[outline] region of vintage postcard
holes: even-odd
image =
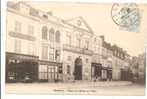
[[[147,4],[131,3],[85,3],[63,2],[35,1],[20,1],[16,2],[12,1],[8,1],[6,6],[6,16],[5,57],[5,93],[10,94],[36,94],[59,95],[86,95],[109,96],[145,96],[146,61],[145,46],[147,42]]]

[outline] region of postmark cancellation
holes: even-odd
[[[119,26],[120,30],[124,30],[132,32],[139,32],[141,20],[141,14],[142,14],[140,9],[139,9],[138,5],[133,3],[131,4],[120,4],[114,3],[116,4],[113,4],[111,11],[111,15],[112,19],[114,22],[115,23]]]

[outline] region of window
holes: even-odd
[[[28,33],[29,35],[33,35],[34,33],[34,29],[33,25],[28,25]]]
[[[8,62],[9,64],[14,63],[15,63],[17,62],[13,59],[9,59]]]
[[[39,13],[36,9],[32,8],[30,8],[30,13],[29,14],[33,16],[38,16],[38,12]]]
[[[98,46],[94,45],[94,51],[97,52],[97,47]]]
[[[14,46],[14,52],[19,53],[21,52],[21,40],[17,40],[16,38]]]
[[[43,18],[48,19],[48,16],[44,14],[43,17]]]
[[[71,61],[71,56],[68,56],[67,59],[69,61]]]
[[[67,37],[67,45],[71,45],[71,36],[68,32]]]
[[[77,25],[80,26],[81,26],[82,22],[79,20],[77,20]]]
[[[52,61],[54,60],[54,54],[50,53],[49,54],[49,60]]]
[[[21,23],[17,21],[15,21],[15,32],[21,33]]]
[[[87,64],[89,60],[87,59],[89,58],[86,58],[86,62]]]
[[[42,46],[42,59],[48,59],[48,46]]]
[[[117,50],[115,50],[115,56],[117,56]]]
[[[50,46],[49,56],[49,60],[52,61],[54,60],[54,48],[51,48]]]
[[[33,55],[35,55],[35,48],[34,43],[29,43],[28,46],[28,54]]]
[[[52,43],[54,40],[54,29],[52,27],[49,32],[49,39]]]
[[[88,49],[89,45],[89,41],[87,39],[85,42],[86,49]]]
[[[60,40],[60,32],[58,31],[56,31],[56,42],[58,42],[59,44]]]
[[[81,39],[79,38],[77,38],[77,47],[80,47]]]
[[[97,38],[95,36],[94,41],[96,44],[97,42]]]
[[[61,51],[57,50],[55,52],[55,57],[56,61],[59,61],[60,56],[60,52]]]
[[[70,65],[67,65],[67,74],[70,74]]]
[[[43,26],[42,29],[42,39],[47,40],[47,36],[49,36],[47,34],[48,30],[47,26]]]
[[[47,65],[39,65],[39,79],[42,80],[47,80],[48,79],[47,74],[48,76],[47,68],[48,70]]]

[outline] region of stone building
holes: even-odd
[[[93,53],[92,57],[91,70],[91,74],[92,80],[98,79],[99,80],[103,79],[102,78],[102,47],[103,49],[102,45],[103,41],[102,38],[101,38],[98,36],[94,36],[93,39]]]
[[[95,77],[99,79],[100,80],[128,80],[129,72],[128,74],[129,70],[128,68],[130,68],[129,65],[130,56],[128,55],[126,51],[119,47],[115,45],[112,45],[105,40],[104,36],[99,36],[94,39],[93,38],[94,42],[95,43],[93,43],[95,47],[93,49],[94,55],[93,53],[92,60],[92,78],[95,79]],[[97,44],[96,40],[97,38],[97,40],[99,44]],[[100,50],[95,50],[95,48],[97,48]]]
[[[138,56],[139,64],[138,62],[139,68],[139,72],[138,70],[139,78],[140,82],[145,83],[146,71],[146,54],[144,53],[143,53]]]
[[[7,15],[7,22],[6,45],[6,81],[9,81],[11,79],[15,79],[18,81],[22,81],[26,75],[31,77],[30,78],[34,80],[45,81],[56,81],[61,80],[65,81],[70,80],[86,80],[91,79],[91,68],[92,44],[92,40],[93,32],[86,22],[82,17],[75,18],[74,20],[70,20],[66,21],[52,15],[52,14],[48,13],[38,10],[23,2],[14,3],[12,2],[8,2]]]
[[[143,53],[141,54],[140,54],[137,56],[132,57],[131,62],[131,68],[133,75],[133,79],[132,80],[139,83],[145,83],[145,79],[146,75],[145,77],[146,73],[146,55],[147,54]]]
[[[120,80],[121,78],[120,70],[127,61],[125,61],[125,55],[123,49],[116,46],[113,46],[109,43],[105,41],[103,36],[96,36],[86,21],[80,16],[72,19],[64,20],[55,16],[50,12],[46,12],[38,10],[23,2],[8,2],[7,9],[7,18],[6,45],[6,82],[13,81],[11,80],[20,82],[26,79],[30,79],[33,81],[46,81],[50,82],[61,81],[86,80],[91,80],[94,78],[105,80],[109,79]]]
[[[38,78],[38,54],[39,52],[37,48],[38,44],[38,32],[40,27],[39,26],[39,22],[37,18],[29,15],[29,9],[25,5],[20,3],[18,4],[8,3],[6,21],[7,19],[6,26],[7,30],[6,37],[6,81],[13,80],[15,80],[20,81],[24,79],[26,74],[31,74],[31,77],[35,82]],[[34,25],[35,23],[35,27]]]
[[[130,57],[126,52],[127,51],[125,51],[121,48],[115,45],[112,46],[113,55],[112,68],[112,73],[113,71],[112,76],[113,80],[121,80],[122,76],[123,75],[125,75],[120,71],[123,70],[126,68],[129,68],[129,61],[127,61],[131,58]]]
[[[63,41],[62,57],[63,67],[63,75],[64,81],[71,80],[90,80],[91,78],[91,57],[93,53],[92,50],[92,41],[93,33],[91,29],[87,24],[85,20],[81,17],[78,17],[71,20],[69,20],[65,22],[63,22],[69,26],[69,29],[64,33],[62,38],[64,38]]]

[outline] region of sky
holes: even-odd
[[[80,16],[82,16],[84,19],[92,29],[96,35],[104,35],[106,41],[112,44],[115,44],[127,51],[131,56],[137,56],[137,55],[142,53],[145,52],[145,46],[147,42],[147,5],[139,4],[136,6],[140,9],[141,17],[141,23],[139,27],[139,31],[137,32],[122,30],[117,24],[116,25],[112,19],[111,13],[111,9],[113,4],[106,4],[100,3],[101,4],[76,3],[67,3],[45,2],[27,2],[27,3],[36,8],[47,12],[50,11],[54,14],[53,15],[66,20]]]

